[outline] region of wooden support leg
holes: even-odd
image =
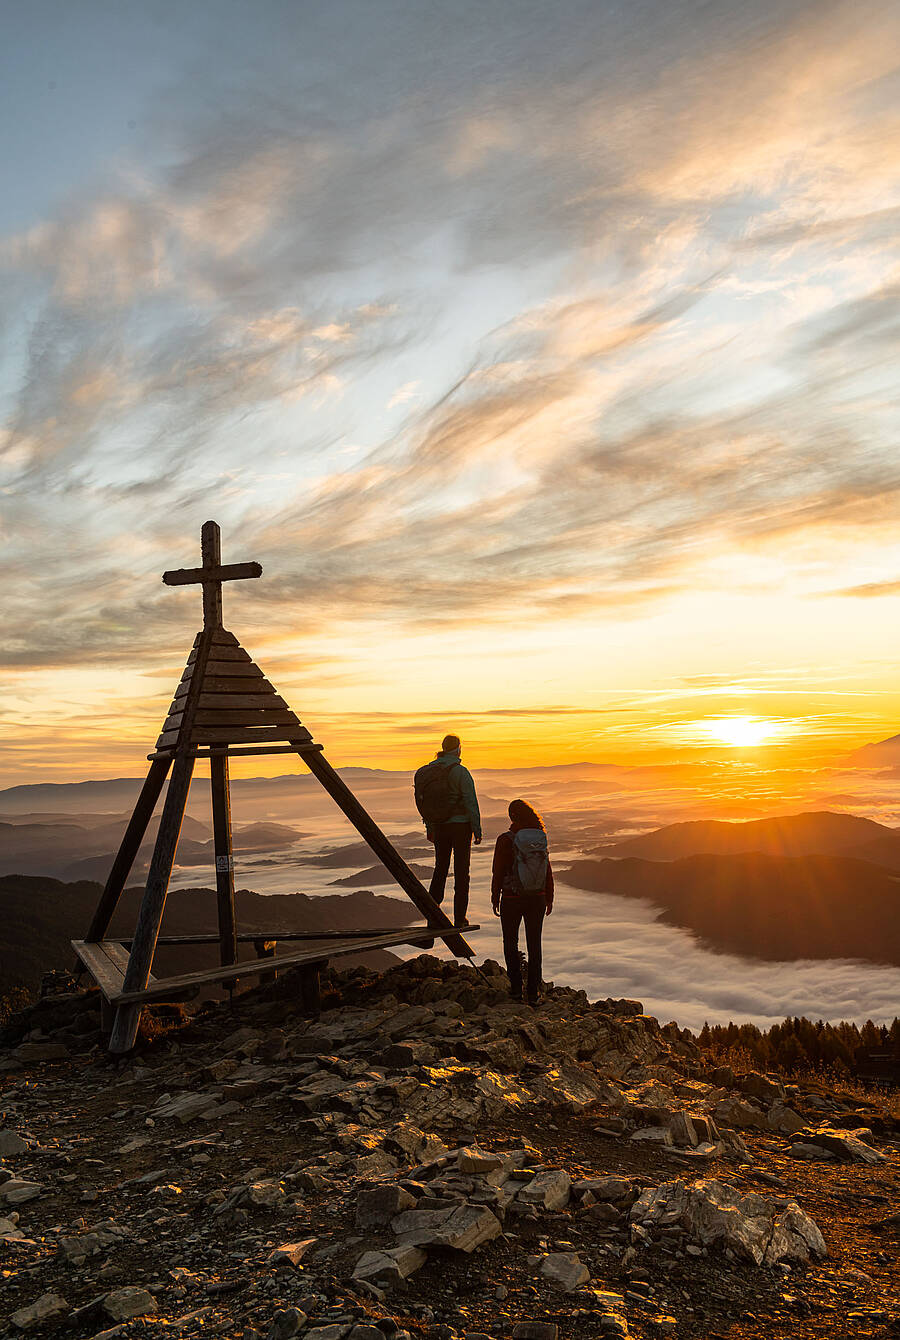
[[[319,750],[305,750],[301,747],[298,752],[306,765],[327,791],[417,908],[426,918],[430,926],[448,927],[454,925],[442,909],[433,899],[385,835]],[[457,957],[472,959],[473,950],[460,935],[447,938],[446,944]]]
[[[101,1032],[104,1038],[108,1040],[110,1036],[114,1022],[115,1012],[115,1008],[101,994],[101,1009],[100,1022]]]
[[[316,1018],[320,1016],[320,993],[319,972],[325,961],[319,961],[303,966],[300,971],[300,987],[301,1003],[304,1013]]]
[[[86,936],[87,942],[94,943],[102,940],[108,929],[120,897],[160,795],[170,764],[170,759],[155,759],[151,763],[148,773],[109,874],[101,898]]]
[[[234,896],[234,866],[232,840],[228,764],[227,756],[223,753],[212,755],[210,760],[213,821],[220,951],[220,964],[226,966],[237,962],[237,947]]]
[[[274,957],[277,941],[260,938],[253,941],[254,946],[258,959]],[[259,981],[260,985],[272,984],[277,978],[277,971],[259,973]]]
[[[146,886],[123,985],[123,991],[143,991],[148,983],[165,904],[169,881],[185,809],[194,763],[193,755],[184,754],[176,758],[168,788]],[[118,1007],[110,1041],[110,1051],[127,1052],[133,1047],[139,1025],[141,1005],[127,1005]]]

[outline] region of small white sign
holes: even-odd
[[[234,866],[234,860],[233,856],[217,856],[215,866],[217,872],[227,872],[233,870]]]

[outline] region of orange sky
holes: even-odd
[[[472,767],[507,767],[585,761],[631,766],[723,764],[756,793],[797,794],[798,776],[838,764],[853,748],[895,733],[900,707],[892,667],[862,653],[817,669],[815,642],[832,639],[828,602],[761,599],[743,602],[741,622],[715,637],[711,609],[689,599],[619,622],[609,616],[589,628],[577,621],[543,625],[537,632],[509,627],[403,636],[386,645],[383,627],[336,629],[332,639],[321,634],[310,646],[289,637],[266,636],[253,605],[254,583],[239,602],[243,618],[229,621],[247,648],[339,766],[352,763],[392,769],[414,767],[431,754],[446,729],[461,734]],[[135,659],[134,666],[59,668],[12,673],[6,723],[4,783],[139,774],[163,719],[192,640],[200,600],[195,590],[167,593],[186,617],[170,654]],[[767,668],[748,654],[777,613],[783,621],[784,661],[805,650],[810,662]],[[282,757],[236,761],[235,775],[274,775],[290,767]],[[685,618],[693,603],[697,625],[692,631]],[[882,645],[872,629],[872,653]],[[722,601],[733,611],[739,600]]]

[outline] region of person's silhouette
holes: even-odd
[[[539,814],[525,801],[516,798],[509,806],[510,828],[497,837],[493,858],[491,891],[493,912],[501,919],[504,953],[512,999],[521,1000],[523,987],[521,956],[518,947],[519,927],[524,920],[527,951],[527,1001],[533,1005],[539,1004],[542,979],[542,932],[544,917],[552,912],[554,897],[554,883],[544,823]]]
[[[435,847],[435,864],[429,892],[436,902],[442,902],[452,856],[454,872],[454,923],[460,925],[466,921],[469,891],[471,844],[481,844],[482,836],[481,822],[474,782],[470,773],[461,763],[461,742],[457,735],[447,734],[435,759],[418,770],[415,776],[415,796],[417,806],[426,826],[426,836]]]

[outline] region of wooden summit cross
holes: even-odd
[[[272,973],[272,969],[297,966],[305,970],[304,999],[314,1002],[318,967],[330,957],[405,944],[427,944],[440,937],[458,957],[473,958],[472,949],[330,764],[309,732],[222,621],[222,582],[262,576],[259,563],[221,564],[219,525],[209,520],[201,529],[202,567],[165,572],[162,580],[169,585],[202,584],[204,618],[153,753],[149,755],[150,767],[85,939],[71,942],[80,961],[94,976],[109,1007],[116,1007],[109,1043],[112,1052],[127,1052],[135,1043],[142,1005],[150,1000],[183,999],[209,983],[233,984],[238,978]],[[240,934],[236,932],[228,757],[296,752],[426,919],[428,925],[381,931],[307,933],[259,930]],[[209,759],[219,928],[218,936],[159,937],[167,892],[196,759]],[[135,932],[131,939],[106,939],[106,933],[168,775],[169,781]],[[150,975],[157,944],[219,943],[221,968],[158,980]],[[316,942],[317,947],[271,958],[277,939]],[[254,942],[261,962],[237,964],[237,942]]]

